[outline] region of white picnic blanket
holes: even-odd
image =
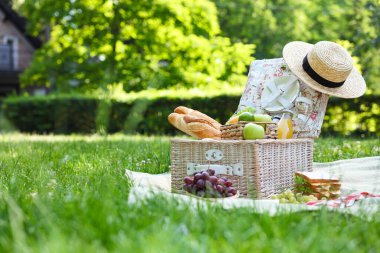
[[[227,209],[239,207],[249,207],[254,208],[258,213],[267,212],[272,215],[282,212],[309,210],[314,210],[320,207],[289,204],[280,204],[278,200],[258,200],[238,198],[234,199],[216,199],[211,202],[185,195],[175,194],[171,193],[170,183],[171,179],[169,173],[159,174],[152,174],[137,172],[126,170],[126,176],[133,181],[133,186],[130,191],[128,202],[131,204],[139,204],[142,200],[152,198],[159,194],[168,198],[173,198],[181,202],[190,204],[190,206],[203,206],[207,207],[208,204],[217,204]],[[314,163],[313,168],[314,171],[323,171],[339,177],[342,183],[342,192],[367,192],[380,194],[380,156],[343,160],[327,163]],[[380,204],[380,199],[364,199],[350,208],[338,209],[340,211],[347,212],[360,215],[364,212],[370,215],[378,211]]]

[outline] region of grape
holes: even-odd
[[[193,183],[193,179],[187,176],[184,178],[184,182],[188,185],[191,185]]]
[[[305,203],[312,201],[314,201],[319,200],[317,198],[312,195],[308,195],[310,196],[305,196],[303,200],[305,201],[303,202],[307,202]]]
[[[232,186],[232,182],[230,181],[225,181],[225,183],[224,183],[226,187],[231,187]]]
[[[203,189],[205,186],[205,181],[203,179],[199,179],[196,184],[198,190],[199,189]]]
[[[201,178],[201,174],[200,173],[196,173],[194,176],[194,181],[196,182]]]
[[[233,194],[234,196],[237,192],[237,190],[236,189],[231,187],[228,192],[229,193]]]
[[[280,201],[280,203],[291,203],[293,204],[306,203],[308,202],[317,200],[317,198],[315,196],[311,195],[303,195],[300,193],[295,193],[290,190],[286,190],[286,191],[281,193],[277,195],[274,195],[270,198],[273,199],[279,199]]]
[[[312,200],[310,201],[315,201],[319,199],[313,195],[312,195],[307,196]]]
[[[224,187],[220,185],[217,185],[216,188],[217,191],[221,193],[225,192],[224,191]]]
[[[220,185],[224,186],[225,181],[222,179],[218,179],[218,180],[217,184]]]
[[[210,176],[209,181],[214,184],[217,184],[218,180],[219,179],[215,176]]]
[[[210,176],[214,176],[215,174],[215,170],[210,168],[210,169],[207,170],[207,172],[208,172]]]
[[[206,192],[206,197],[211,197],[212,198],[216,196],[217,191],[216,191],[213,189]]]
[[[213,189],[213,184],[209,181],[205,181],[205,186],[206,190],[210,190]]]
[[[190,185],[184,185],[183,187],[183,191],[184,190],[188,192],[191,192],[192,190],[192,186]]]
[[[203,173],[202,171],[201,178],[204,180],[208,180],[210,176],[208,172],[204,171]]]
[[[206,170],[208,171],[202,171],[194,173],[192,177],[188,176],[184,177],[184,181],[183,190],[201,197],[209,197],[214,198],[229,197],[233,196],[237,194],[237,190],[232,187],[233,182],[224,177],[220,178],[215,175],[215,170],[211,169]]]

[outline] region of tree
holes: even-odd
[[[325,0],[306,1],[290,0],[237,0],[233,1],[225,0],[214,0],[218,10],[218,16],[223,35],[231,38],[233,42],[240,41],[247,43],[252,43],[256,45],[256,50],[254,56],[261,59],[268,58],[281,57],[283,45],[291,41],[300,40],[313,43],[323,40],[337,41],[349,41],[343,45],[353,45],[351,52],[358,58],[365,78],[369,86],[380,92],[380,70],[379,66],[380,58],[380,2],[376,0],[339,0],[335,1]]]
[[[84,0],[80,1],[26,0],[20,8],[30,21],[30,31],[36,35],[48,27],[51,29],[50,39],[36,54],[32,63],[22,76],[23,85],[34,85],[39,84],[52,85],[60,91],[77,90],[89,90],[119,82],[123,83],[126,91],[136,91],[148,88],[166,88],[179,85],[189,87],[241,80],[251,59],[254,47],[240,43],[232,44],[229,38],[218,36],[220,30],[215,6],[212,2],[201,0]]]

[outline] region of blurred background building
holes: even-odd
[[[20,86],[19,77],[23,70],[27,68],[32,59],[34,51],[40,47],[42,43],[38,38],[32,37],[26,34],[26,19],[20,16],[4,1],[0,0],[0,97],[3,97],[11,93],[20,93]]]

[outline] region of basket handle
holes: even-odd
[[[203,171],[211,168],[211,169],[215,170],[215,174],[217,175],[221,174],[228,175],[243,176],[243,164],[239,163],[238,164],[226,165],[207,164],[187,163],[187,175],[192,175],[197,172]]]

